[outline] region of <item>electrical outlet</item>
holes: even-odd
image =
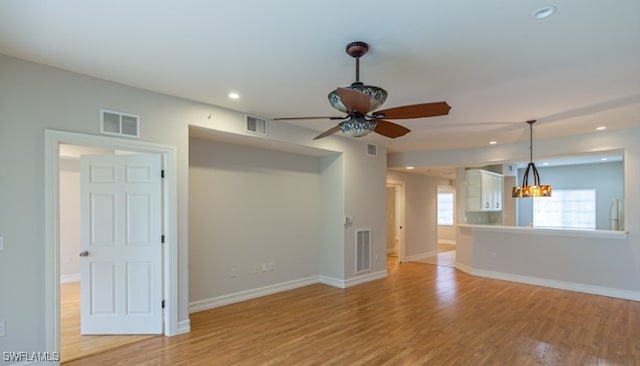
[[[4,337],[5,335],[5,323],[4,321],[0,321],[0,337]]]
[[[4,248],[3,243],[3,238],[4,237],[0,236],[0,250],[1,252]]]
[[[494,259],[498,258],[497,257],[497,253],[496,252],[492,252],[491,254],[491,258]]]
[[[262,263],[261,268],[262,272],[268,271],[267,270],[267,265],[266,263]]]

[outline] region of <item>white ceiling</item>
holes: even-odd
[[[535,139],[595,132],[597,126],[606,125],[609,130],[640,126],[640,0],[563,0],[407,1],[337,0],[313,1],[288,0],[270,1],[172,1],[0,0],[0,53],[96,77],[265,117],[341,115],[327,104],[327,93],[339,86],[347,86],[355,79],[354,60],[345,53],[346,43],[358,40],[369,42],[371,48],[361,61],[361,81],[384,88],[390,93],[384,107],[445,100],[453,107],[448,116],[398,121],[414,131],[395,140],[369,135],[365,140],[385,145],[393,152],[485,146],[493,139],[499,144],[528,140],[528,119],[539,119],[534,130]],[[322,132],[333,126],[336,121],[310,120],[290,122]],[[545,19],[535,19],[531,13],[547,4],[557,6],[557,13]],[[241,95],[239,100],[231,100],[226,95],[233,90]]]

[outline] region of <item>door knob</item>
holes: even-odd
[[[87,257],[89,256],[89,252],[85,250],[85,251],[79,253],[79,256],[82,257]]]

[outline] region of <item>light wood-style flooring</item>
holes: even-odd
[[[128,335],[124,336],[114,335],[90,335],[82,336],[80,332],[80,282],[73,282],[60,285],[60,313],[61,347],[60,354],[62,363],[120,347],[127,344],[150,338],[148,335]]]
[[[437,246],[437,253],[433,255],[427,257],[423,257],[418,259],[414,259],[411,261],[434,265],[451,267],[455,267],[456,261],[456,246],[453,244],[447,244],[439,243]]]
[[[392,257],[388,262],[389,274],[387,278],[345,289],[318,284],[193,314],[190,333],[173,337],[155,337],[69,363],[69,366],[92,365],[601,365],[640,365],[640,302],[603,297],[471,276],[452,268],[412,262],[400,263]]]

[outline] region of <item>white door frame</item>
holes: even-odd
[[[387,180],[387,186],[395,188],[396,214],[396,226],[398,237],[399,248],[398,249],[398,256],[399,262],[405,262],[405,244],[404,240],[405,222],[405,182],[401,181],[391,180]]]
[[[165,336],[178,335],[177,306],[177,189],[177,147],[135,140],[45,129],[45,172],[44,176],[45,192],[45,330],[45,349],[49,352],[60,352],[60,253],[59,230],[59,145],[65,144],[102,147],[162,155],[165,174],[163,196],[163,223],[165,238],[163,250],[163,292],[165,303],[163,322]]]

